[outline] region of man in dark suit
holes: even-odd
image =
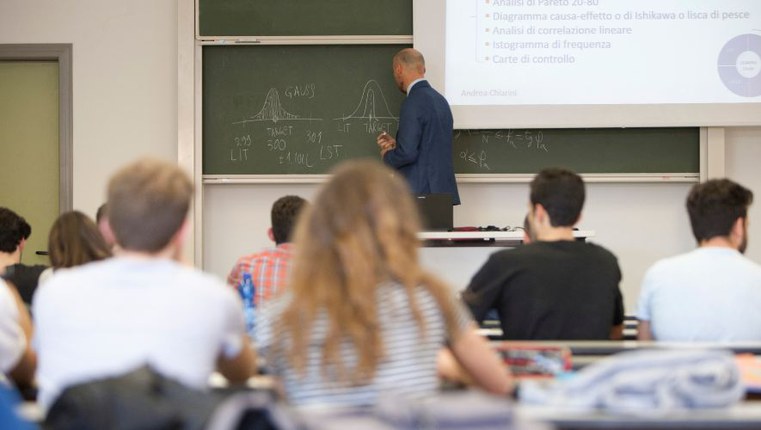
[[[450,193],[454,205],[461,204],[454,175],[452,155],[453,123],[451,110],[445,98],[430,86],[425,79],[425,65],[423,55],[415,49],[409,48],[402,50],[395,55],[392,62],[394,78],[400,90],[408,95],[401,106],[398,131],[395,139],[385,132],[376,137],[384,163],[397,169],[407,180],[414,194]]]

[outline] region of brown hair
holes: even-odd
[[[322,350],[322,374],[355,384],[370,380],[374,375],[378,364],[385,354],[378,315],[375,291],[384,281],[395,281],[403,286],[409,299],[410,309],[418,323],[419,333],[424,334],[423,320],[413,293],[416,287],[421,286],[430,292],[439,304],[450,332],[455,334],[455,318],[447,286],[420,268],[418,261],[418,215],[408,187],[387,168],[379,163],[370,160],[345,162],[335,170],[331,179],[321,190],[313,204],[308,207],[299,222],[295,234],[296,253],[291,286],[292,300],[281,316],[275,351],[286,353],[290,363],[299,373],[304,374],[313,323],[323,311],[327,317],[327,335]],[[345,341],[357,355],[356,365],[351,369],[347,369],[341,356],[340,347]]]
[[[691,223],[693,233],[698,243],[720,236],[729,236],[733,225],[738,218],[747,218],[747,212],[754,199],[752,191],[737,183],[725,178],[720,178],[697,184],[692,188],[687,198],[686,205]]]
[[[78,266],[93,261],[101,260],[111,256],[111,252],[94,221],[81,212],[76,211],[62,213],[54,223],[49,234],[48,249],[51,265],[55,268],[62,268]]]
[[[109,223],[120,247],[127,250],[147,252],[158,252],[167,246],[174,235],[178,232],[187,216],[193,192],[192,182],[186,173],[174,164],[154,159],[141,159],[119,170],[111,179],[108,186],[108,211]]]
[[[273,204],[271,211],[271,224],[274,239],[277,245],[292,241],[292,234],[293,228],[296,223],[299,214],[307,203],[303,198],[293,195],[287,195],[276,200]]]

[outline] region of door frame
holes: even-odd
[[[59,201],[59,214],[73,209],[73,113],[72,44],[0,44],[0,61],[57,61],[59,66]]]

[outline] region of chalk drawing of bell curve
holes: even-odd
[[[361,99],[354,111],[350,115],[333,119],[345,121],[352,119],[359,119],[372,121],[375,120],[393,120],[398,121],[398,117],[391,114],[388,104],[378,83],[374,80],[368,80],[364,86]]]
[[[285,110],[280,101],[280,96],[278,90],[275,88],[270,88],[268,92],[263,105],[259,112],[249,119],[233,122],[233,124],[242,124],[250,122],[271,122],[276,123],[280,121],[299,121],[303,120],[310,121],[321,121],[321,118],[302,117],[291,113]]]

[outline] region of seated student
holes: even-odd
[[[467,312],[442,282],[422,269],[418,260],[418,215],[410,192],[403,180],[393,176],[391,170],[376,161],[350,161],[338,167],[299,222],[295,239],[296,252],[292,282],[284,294],[270,302],[258,316],[255,331],[257,345],[266,356],[271,372],[282,379],[288,400],[295,405],[373,405],[381,395],[402,395],[419,396],[435,393],[439,384],[436,365],[438,352],[446,342],[457,361],[479,386],[491,392],[503,394],[511,390],[510,374],[483,338],[479,337]]]
[[[26,305],[31,305],[32,297],[37,288],[40,276],[47,266],[41,265],[27,265],[20,263],[24,247],[32,232],[31,226],[27,223],[25,219],[8,208],[0,207],[0,277],[11,283],[18,291]]]
[[[291,242],[292,231],[298,216],[306,202],[302,197],[288,195],[276,200],[271,209],[271,227],[267,232],[270,239],[275,242],[277,247],[240,257],[237,261],[228,275],[227,283],[235,288],[240,284],[244,272],[250,272],[255,289],[254,304],[258,306],[284,290],[289,279],[293,249]]]
[[[237,295],[216,278],[178,263],[188,226],[187,217],[193,192],[191,179],[175,165],[161,161],[145,159],[127,165],[113,176],[108,185],[108,199],[110,222],[118,244],[113,258],[58,271],[37,292],[33,306],[36,325],[36,349],[39,356],[38,379],[40,404],[47,409],[65,387],[101,378],[118,376],[147,364],[166,376],[196,388],[205,387],[212,372],[216,369],[232,382],[243,382],[253,373],[254,357],[245,331],[242,307]]]
[[[529,215],[527,214],[524,218],[522,227],[523,233],[522,244],[526,245],[536,240],[532,231],[529,220]],[[483,325],[483,321],[499,321],[499,315],[496,309],[492,308],[485,315],[481,322]]]
[[[0,370],[3,376],[8,378],[21,388],[31,386],[36,366],[36,356],[30,345],[32,333],[32,323],[26,307],[15,289],[0,279]],[[0,385],[4,385],[4,378],[0,375]]]
[[[694,186],[688,195],[686,205],[694,235],[698,243],[698,248],[685,254],[664,259],[654,264],[647,272],[643,280],[637,316],[639,320],[638,336],[640,340],[693,341],[761,341],[761,266],[742,255],[747,245],[748,210],[754,196],[750,190],[728,179],[714,179]]]
[[[97,226],[91,219],[81,212],[77,211],[70,211],[62,214],[58,217],[51,228],[48,243],[48,254],[52,267],[45,271],[40,278],[40,284],[51,276],[54,270],[82,265],[94,261],[102,260],[111,256],[111,248],[105,241]]]
[[[94,261],[102,260],[111,256],[111,250],[94,222],[82,212],[76,211],[70,211],[62,214],[58,217],[51,228],[48,244],[49,257],[54,268],[67,268],[85,264]]]
[[[476,273],[462,296],[477,321],[481,322],[490,309],[495,308],[499,316],[504,338],[514,340],[600,340],[621,338],[623,325],[623,301],[619,286],[621,273],[615,256],[600,246],[574,240],[573,227],[579,220],[585,197],[584,183],[580,176],[566,169],[551,168],[540,171],[530,183],[530,229],[534,237],[530,244],[497,252]]]
[[[96,216],[96,223],[99,230],[101,234],[107,245],[112,249],[115,244],[115,238],[110,226],[109,221],[108,213],[108,208],[106,202],[97,209]]]

